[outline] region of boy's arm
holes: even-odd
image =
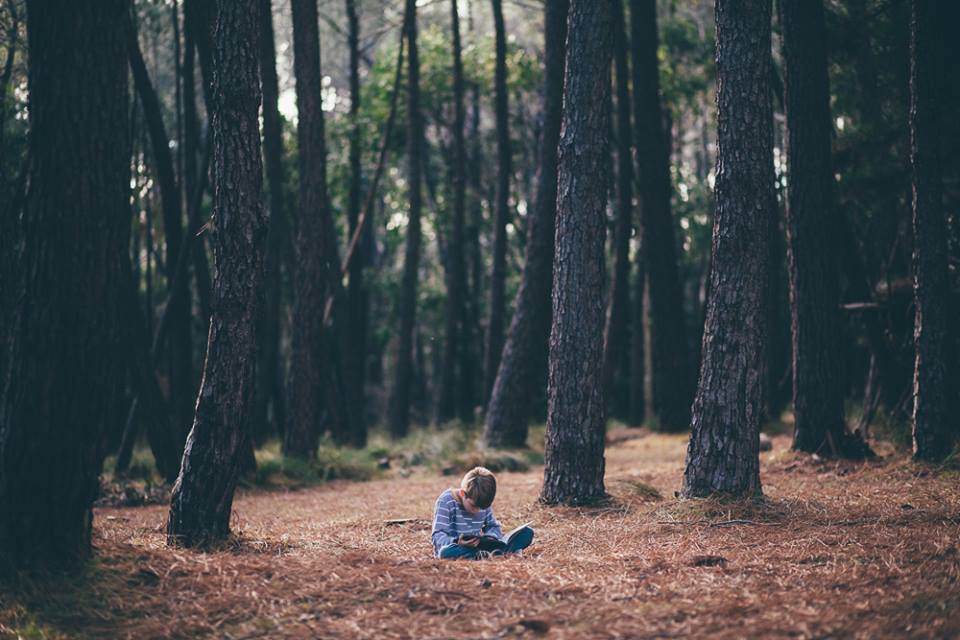
[[[497,520],[491,508],[485,519],[483,531],[484,535],[494,536],[499,539],[502,539],[503,534],[500,523]]]
[[[447,506],[438,499],[435,508],[432,531],[432,540],[435,551],[443,547],[456,541],[457,537],[452,525],[452,517]]]

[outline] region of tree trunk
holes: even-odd
[[[260,443],[271,433],[283,434],[283,426],[278,422],[282,400],[277,391],[280,374],[279,349],[282,281],[280,267],[280,256],[287,231],[284,197],[285,174],[283,165],[282,126],[277,104],[279,95],[273,29],[271,0],[260,0],[260,73],[263,95],[263,151],[269,195],[270,225],[267,240],[264,281],[264,305],[262,313],[257,368],[257,383],[253,409],[252,434]],[[274,429],[271,429],[268,418],[268,409],[272,404]]]
[[[613,0],[594,2],[575,0],[570,3],[569,34],[567,42],[563,121],[558,153],[558,189],[553,290],[553,316],[549,347],[548,405],[544,479],[540,500],[548,504],[584,504],[604,497],[604,458],[605,402],[602,381],[605,263],[604,244],[609,167],[608,154],[610,70],[614,27]]]
[[[350,257],[348,265],[349,281],[346,304],[348,340],[344,361],[344,378],[350,414],[353,420],[349,441],[355,447],[365,447],[367,439],[367,426],[364,418],[368,317],[369,302],[364,279],[364,270],[367,261],[364,246],[361,242]],[[350,121],[349,154],[350,177],[347,208],[348,224],[351,236],[357,227],[360,214],[362,181],[361,160],[362,141],[359,111],[361,103],[359,69],[359,23],[356,7],[356,0],[346,0],[348,27],[350,102]]]
[[[167,532],[169,544],[195,547],[228,537],[233,496],[245,442],[249,435],[250,412],[255,382],[256,320],[263,276],[263,257],[269,221],[261,202],[262,171],[258,118],[261,97],[258,72],[259,0],[218,0],[216,28],[213,37],[213,66],[216,71],[211,92],[213,151],[212,167],[213,213],[209,228],[215,261],[212,307],[206,358],[193,427],[188,437],[180,475],[173,491]]]
[[[772,157],[771,52],[771,0],[718,0],[716,4],[718,100],[718,164],[709,297],[704,331],[700,380],[692,410],[692,433],[688,447],[682,492],[683,497],[700,497],[715,493],[743,496],[760,495],[759,458],[759,422],[763,412],[762,373],[765,336],[769,228],[774,218],[774,182]]]
[[[420,222],[422,203],[422,160],[423,128],[420,109],[419,64],[417,41],[416,0],[406,0],[405,17],[405,27],[408,46],[408,127],[407,134],[409,207],[404,265],[400,294],[399,327],[393,382],[388,403],[388,427],[392,436],[396,438],[405,436],[409,431],[411,395],[413,380],[413,358],[417,286],[421,239]]]
[[[457,0],[450,0],[451,12],[451,28],[453,39],[454,128],[453,135],[454,156],[453,161],[453,216],[447,252],[449,271],[447,282],[447,307],[445,315],[445,343],[441,371],[436,418],[438,423],[446,422],[458,414],[457,398],[461,376],[457,376],[457,364],[461,373],[470,363],[463,358],[462,336],[465,331],[467,319],[464,298],[467,288],[464,252],[465,190],[466,170],[464,86],[459,20]],[[460,410],[460,417],[465,422],[472,422],[472,415]]]
[[[490,307],[487,334],[485,364],[484,401],[488,400],[494,384],[503,346],[503,330],[505,310],[506,250],[506,229],[510,216],[509,208],[511,165],[506,59],[506,39],[501,0],[491,0],[495,24],[496,42],[495,83],[495,113],[498,156],[498,175],[496,195],[493,250],[493,262],[490,287]]]
[[[88,556],[90,549],[93,513],[91,507],[100,487],[98,479],[105,453],[106,426],[123,387],[125,366],[115,340],[122,331],[116,291],[122,290],[130,233],[130,140],[125,29],[130,4],[124,0],[105,0],[93,3],[30,0],[26,3],[28,20],[29,146],[29,198],[16,230],[20,247],[13,273],[3,273],[3,288],[15,287],[16,302],[10,311],[13,329],[3,347],[8,351],[0,402],[0,574],[12,566],[42,565],[57,569]]]
[[[626,339],[629,311],[629,288],[630,273],[629,248],[632,229],[632,183],[633,177],[631,148],[632,136],[629,85],[630,74],[627,61],[627,44],[622,2],[614,2],[614,58],[616,89],[617,191],[616,209],[614,274],[605,323],[603,361],[603,387],[610,394],[617,366],[622,362],[621,356]]]
[[[647,410],[646,399],[646,362],[647,358],[645,321],[647,314],[645,302],[647,292],[642,241],[642,225],[638,225],[640,229],[639,237],[640,243],[635,256],[636,272],[634,276],[630,329],[630,376],[629,421],[631,425],[638,426],[644,423]]]
[[[157,180],[160,190],[166,246],[165,257],[166,275],[169,288],[174,279],[174,271],[183,241],[183,227],[180,189],[177,184],[173,157],[171,153],[160,102],[150,79],[140,51],[136,33],[131,22],[126,30],[130,65],[136,89],[141,102],[153,153]],[[170,373],[170,402],[177,428],[177,442],[183,443],[191,423],[196,397],[196,390],[193,379],[193,356],[191,330],[191,312],[189,278],[183,278],[171,299],[169,342],[171,368]]]
[[[296,82],[298,117],[298,150],[300,173],[300,211],[296,237],[297,264],[295,278],[289,384],[290,403],[289,422],[284,441],[284,454],[309,459],[314,458],[322,431],[321,400],[325,406],[334,436],[339,439],[349,431],[343,409],[344,398],[339,392],[339,362],[337,358],[338,345],[332,336],[324,335],[324,310],[332,273],[339,273],[339,263],[335,253],[336,243],[326,184],[326,152],[323,114],[321,108],[321,86],[320,51],[316,0],[296,0],[292,5],[294,28],[294,67]]]
[[[937,75],[943,62],[941,32],[936,21],[936,3],[913,0],[911,4],[910,37],[910,104],[909,115],[914,249],[912,263],[915,312],[914,334],[915,360],[913,383],[913,451],[915,460],[940,461],[950,453],[952,435],[948,426],[958,421],[947,412],[948,399],[952,397],[947,382],[947,342],[946,333],[950,294],[948,281],[945,215],[942,204],[942,184],[939,147],[940,137]]]
[[[521,447],[526,445],[530,399],[546,365],[551,318],[550,288],[553,272],[555,221],[557,202],[557,151],[562,115],[564,63],[568,6],[568,0],[549,0],[545,7],[545,77],[543,126],[538,168],[536,200],[527,221],[526,257],[514,312],[486,416],[484,438],[486,445],[493,447]]]
[[[831,129],[826,50],[822,47],[826,34],[822,0],[781,0],[779,5],[782,30],[785,78],[786,140],[788,171],[786,206],[788,268],[789,272],[794,414],[795,418],[793,449],[836,456],[861,457],[866,453],[862,442],[846,432],[843,403],[843,386],[840,379],[839,330],[838,247],[831,226]]]
[[[671,208],[671,182],[669,170],[669,147],[663,127],[663,112],[661,107],[657,56],[656,0],[631,0],[631,28],[633,57],[634,117],[638,166],[638,187],[642,205],[645,263],[650,302],[653,388],[656,395],[652,406],[659,418],[660,428],[666,431],[683,431],[689,427],[692,389],[687,338]]]

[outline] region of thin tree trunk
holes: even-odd
[[[132,24],[126,31],[130,64],[135,86],[141,102],[154,157],[154,165],[160,190],[166,246],[165,257],[166,275],[169,289],[174,277],[174,270],[183,240],[181,197],[176,178],[174,162],[169,146],[169,140],[163,120],[160,102],[149,77],[140,51],[136,33]],[[177,288],[170,302],[172,306],[170,327],[171,339],[169,343],[171,360],[170,383],[171,406],[181,442],[185,439],[192,418],[196,395],[193,379],[193,354],[192,350],[190,290],[188,283],[184,281],[184,286]]]
[[[342,413],[336,411],[342,399],[333,388],[337,365],[334,340],[324,334],[324,309],[332,268],[339,272],[339,264],[331,253],[336,241],[331,235],[333,228],[326,183],[326,148],[321,98],[320,44],[317,20],[316,0],[295,0],[292,4],[294,31],[294,70],[296,78],[300,180],[300,210],[296,241],[297,263],[295,282],[289,386],[290,403],[289,422],[284,441],[284,454],[309,459],[315,458],[323,423],[321,399],[326,406],[334,434],[345,432]]]
[[[462,358],[462,333],[466,328],[466,317],[464,299],[467,287],[464,254],[465,189],[466,155],[464,132],[465,115],[464,102],[464,85],[459,20],[456,0],[450,0],[451,28],[453,39],[453,86],[454,90],[453,159],[453,216],[446,263],[449,270],[447,281],[447,308],[445,314],[445,342],[440,375],[436,421],[441,424],[457,416],[458,408],[457,398],[459,378],[457,374],[458,363],[461,373],[470,363]],[[461,413],[461,419],[468,423],[472,416]]]
[[[252,433],[257,442],[262,442],[271,433],[283,433],[283,427],[278,420],[282,399],[275,393],[280,372],[279,351],[282,280],[280,268],[281,263],[282,239],[287,234],[286,213],[284,202],[285,175],[282,156],[282,128],[278,105],[279,92],[276,65],[271,0],[260,0],[260,73],[263,95],[263,150],[269,196],[270,224],[267,240],[264,280],[264,306],[261,316],[261,337],[259,343],[256,392],[253,406]],[[273,405],[273,430],[269,424],[268,408]]]
[[[660,100],[657,42],[656,0],[631,0],[631,29],[633,57],[634,119],[638,164],[638,186],[642,204],[644,257],[650,301],[653,389],[656,396],[652,404],[661,428],[667,431],[683,431],[689,427],[692,386],[685,321],[670,200],[669,145],[663,126],[663,112]]]
[[[605,266],[604,244],[609,166],[608,153],[610,74],[614,24],[612,0],[591,1],[573,0],[570,5],[569,28],[566,55],[563,121],[558,157],[558,186],[553,291],[553,314],[549,353],[548,407],[544,477],[540,500],[548,504],[584,504],[604,498],[604,462],[605,401],[602,383],[602,368]]]
[[[844,414],[839,354],[839,288],[836,277],[838,266],[838,247],[831,225],[831,130],[826,50],[822,47],[826,34],[822,0],[779,0],[785,67],[786,142],[788,171],[786,208],[792,349],[793,397],[795,421],[793,448],[801,451],[847,457],[862,457],[865,453],[863,443],[847,433]]]
[[[526,256],[516,306],[486,415],[484,441],[488,447],[523,447],[527,441],[530,398],[540,381],[546,362],[551,319],[550,289],[553,273],[555,222],[557,206],[557,153],[562,117],[564,64],[568,6],[568,0],[549,0],[545,6],[545,76],[543,128],[538,167],[536,200],[527,221]]]
[[[6,336],[7,368],[0,396],[0,573],[6,575],[11,566],[43,565],[58,570],[89,555],[93,520],[92,504],[99,491],[99,477],[105,452],[106,426],[123,388],[125,366],[115,338],[123,331],[116,293],[122,286],[130,232],[130,146],[125,28],[129,3],[124,0],[104,0],[93,3],[28,0],[29,194],[16,231],[20,247],[13,273],[3,273],[4,289],[15,286],[16,300],[10,312],[15,331]]]
[[[249,436],[250,407],[255,383],[256,317],[263,277],[263,257],[269,219],[261,203],[262,170],[258,118],[261,97],[258,72],[259,1],[255,0],[218,0],[213,52],[216,72],[211,92],[213,151],[212,167],[213,215],[210,230],[216,260],[207,353],[194,423],[187,442],[180,475],[173,490],[167,531],[169,544],[196,547],[228,537],[232,502],[245,441]]]
[[[510,178],[512,171],[509,126],[506,56],[506,37],[501,0],[491,0],[496,34],[495,89],[495,112],[498,158],[498,175],[496,197],[493,248],[493,262],[490,289],[490,304],[485,363],[484,401],[488,399],[494,385],[503,346],[504,335],[506,260],[506,228],[510,218],[509,204],[510,190]]]
[[[774,182],[772,157],[771,52],[771,0],[716,0],[718,98],[718,164],[710,284],[703,341],[700,381],[692,409],[692,427],[681,494],[685,497],[700,497],[715,493],[748,496],[761,494],[759,470],[759,422],[763,412],[763,355],[765,338],[769,227],[774,220]]]
[[[388,401],[388,429],[394,438],[405,436],[409,430],[411,398],[414,372],[413,358],[418,270],[421,239],[420,220],[422,205],[422,166],[421,162],[423,131],[422,119],[420,111],[419,66],[417,43],[416,0],[406,0],[405,19],[405,28],[408,45],[408,109],[407,162],[409,198],[409,208],[406,245],[400,295],[399,326],[393,383]]]
[[[367,439],[367,428],[364,416],[369,298],[364,281],[364,271],[367,261],[364,246],[360,243],[348,262],[349,281],[347,295],[347,327],[348,339],[344,365],[345,386],[353,422],[349,438],[350,443],[357,448],[365,446]],[[348,224],[351,236],[358,227],[361,203],[362,179],[361,160],[362,136],[359,115],[361,100],[359,70],[359,21],[357,13],[356,0],[346,0],[346,10],[348,21],[350,108],[349,164],[350,176],[347,209]]]
[[[913,454],[917,460],[938,461],[949,455],[952,442],[949,426],[958,420],[946,411],[952,391],[948,388],[947,363],[947,324],[950,295],[947,264],[946,227],[942,199],[942,184],[939,147],[940,141],[938,72],[943,61],[941,32],[937,23],[937,3],[912,0],[910,26],[910,106],[909,115],[912,176],[912,196],[914,248],[912,263],[915,313],[914,333],[915,361],[913,381]]]
[[[629,89],[630,73],[627,60],[627,44],[622,2],[614,2],[614,60],[616,85],[617,147],[617,192],[615,234],[614,239],[615,251],[614,274],[605,321],[603,363],[603,387],[610,394],[617,366],[622,360],[621,355],[626,338],[629,315],[630,264],[629,259],[629,248],[632,229],[632,185],[633,177],[631,148],[632,144],[631,110]]]
[[[642,241],[642,226],[639,234],[640,244],[636,252],[634,260],[636,267],[632,292],[632,303],[630,329],[630,396],[629,400],[630,424],[637,426],[643,424],[646,416],[645,387],[647,351],[646,342],[645,319],[647,315],[645,301],[647,293]]]

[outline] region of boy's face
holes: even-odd
[[[483,510],[475,504],[472,499],[466,496],[464,490],[461,488],[459,491],[462,503],[465,509],[470,513],[474,514]]]

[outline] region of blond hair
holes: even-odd
[[[493,473],[485,467],[478,466],[467,472],[462,478],[460,487],[463,491],[463,495],[471,500],[476,507],[483,509],[489,507],[492,503],[496,494],[496,479]]]

